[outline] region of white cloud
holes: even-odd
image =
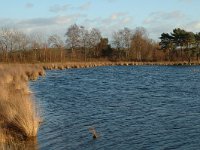
[[[85,18],[85,16],[81,14],[73,14],[71,15],[59,16],[55,16],[47,18],[37,18],[25,19],[21,20],[13,19],[0,18],[0,27],[9,27],[18,29],[28,33],[32,32],[41,31],[46,32],[48,33],[56,30],[59,31],[63,30],[64,33],[68,26],[74,23],[79,19],[81,18]]]
[[[128,15],[125,13],[120,12],[118,13],[114,13],[107,19],[111,19],[113,21],[117,20],[126,16]]]
[[[154,39],[158,39],[164,31],[166,33],[170,33],[174,30],[173,29],[177,28],[181,28],[186,30],[187,31],[193,32],[195,33],[200,32],[200,20],[197,21],[193,21],[186,23],[182,23],[178,24],[174,23],[161,22],[158,24],[153,24],[146,26],[146,27],[150,34],[150,37]]]
[[[128,25],[127,24],[132,22],[133,21],[133,17],[128,15],[128,13],[120,12],[116,12],[118,13],[114,13],[110,15],[110,16],[106,18],[102,18],[100,19],[102,24],[110,25],[114,24],[118,24],[118,26],[124,25]]]
[[[85,17],[83,16],[85,15],[77,14],[72,14],[74,15],[61,16],[57,16],[46,18],[36,18],[25,20],[23,20],[17,23],[18,25],[27,26],[41,26],[39,27],[45,26],[60,25],[64,25],[69,24],[74,22],[79,18]]]
[[[76,13],[78,11],[83,11],[87,10],[91,7],[92,3],[88,1],[89,2],[82,3],[81,5],[77,6],[73,6],[69,4],[59,5],[61,4],[56,4],[50,7],[49,10],[51,12],[55,13],[59,13],[64,12],[69,10],[74,11],[75,9]]]
[[[153,40],[158,40],[161,35],[163,32],[168,33],[172,32],[172,31],[175,27],[173,25],[169,24],[159,24],[161,25],[150,26],[146,27],[147,30],[149,34],[150,38],[155,39]]]
[[[51,12],[56,13],[63,12],[69,9],[70,9],[71,6],[69,4],[59,5],[57,4],[52,6],[49,8],[50,13]]]
[[[133,17],[128,14],[129,13],[120,12],[116,12],[105,18],[103,17],[99,17],[91,19],[87,18],[86,17],[82,23],[82,25],[83,25],[89,28],[94,27],[100,29],[100,30],[104,36],[111,38],[113,32],[123,28],[125,27],[129,27],[133,25]]]
[[[184,26],[185,29],[191,31],[196,32],[200,32],[200,20],[196,21],[193,21],[185,25]]]
[[[131,17],[125,17],[122,21],[123,24],[127,24],[131,22],[131,20],[132,22]]]
[[[78,9],[83,10],[87,10],[91,7],[92,3],[88,1],[89,2],[86,2],[79,6]]]
[[[160,11],[158,12],[154,12],[149,15],[143,22],[144,25],[143,26],[149,31],[150,35],[151,38],[156,39],[164,32],[170,33],[173,29],[178,28],[182,28],[188,31],[197,32],[199,32],[200,30],[200,20],[193,21],[192,22],[190,17],[186,16],[183,12],[179,11],[175,11],[167,12]]]
[[[174,21],[178,22],[176,21],[181,21],[186,18],[186,15],[180,11],[175,11],[167,12],[160,11],[156,12],[152,12],[144,21],[145,24],[156,24],[160,22],[169,22]]]
[[[38,31],[41,32],[54,33],[52,32],[59,33],[62,37],[70,25],[76,23],[84,26],[87,28],[92,28],[94,27],[100,29],[102,35],[111,38],[113,32],[123,28],[128,27],[134,29],[136,26],[133,21],[134,20],[133,16],[130,16],[129,13],[123,12],[117,12],[113,13],[106,17],[101,16],[94,18],[90,18],[80,12],[75,14],[67,15],[58,15],[50,17],[45,17],[25,19],[18,20],[16,19],[12,19],[0,18],[0,26],[11,26],[29,33]],[[184,21],[187,17],[182,13],[178,11],[171,12],[154,12],[149,15],[145,20],[142,26],[146,28],[151,38],[156,39],[162,34],[160,33],[166,32],[170,33],[173,29],[178,27],[183,28],[189,31],[200,32],[200,20],[193,21],[187,22]],[[79,6],[75,8],[77,10]]]

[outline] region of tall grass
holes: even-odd
[[[0,65],[0,142],[14,141],[18,140],[23,141],[31,139],[37,136],[39,125],[41,120],[38,113],[38,109],[30,90],[28,86],[28,80],[36,80],[39,75],[44,75],[44,69],[38,66],[28,65]]]
[[[168,66],[186,65],[200,65],[200,61],[187,62],[185,61],[177,61],[169,62],[171,61],[155,62],[144,62],[124,61],[113,62],[109,61],[101,61],[97,62],[72,62],[54,63],[47,63],[39,64],[46,70],[50,70],[57,69],[61,70],[73,68],[88,68],[102,66],[136,66],[151,65]]]

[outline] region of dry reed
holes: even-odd
[[[38,109],[35,102],[32,97],[31,92],[28,86],[28,80],[36,80],[40,76],[45,75],[43,68],[38,66],[30,65],[0,65],[0,122],[0,142],[20,141],[24,141],[36,137],[41,119],[40,118],[38,113]]]
[[[44,69],[45,70],[52,70],[57,69],[61,70],[75,68],[89,68],[103,66],[135,66],[150,65],[167,66],[187,65],[200,65],[200,61],[187,62],[185,61],[177,61],[169,62],[171,61],[157,62],[136,62],[132,61],[128,62],[124,61],[115,62],[107,61],[100,61],[98,62],[72,62],[54,63],[48,63],[40,64]]]

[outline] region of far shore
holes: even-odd
[[[82,61],[84,62],[58,62],[46,63],[42,63],[36,62],[38,63],[32,63],[32,65],[34,65],[39,66],[44,68],[44,70],[52,70],[56,69],[61,70],[73,68],[87,68],[103,66],[143,66],[147,65],[152,66],[156,65],[159,66],[195,66],[200,65],[200,61],[190,61],[192,62],[184,61],[172,61],[154,62],[143,62],[125,61],[114,61],[116,62],[110,61],[96,61],[86,62]],[[19,64],[22,65],[27,65],[25,64]],[[5,64],[6,66],[6,63]]]
[[[184,61],[171,61],[153,62],[143,62],[125,61],[92,61],[88,62],[80,61],[75,61],[73,62],[51,62],[45,63],[41,62],[31,63],[0,63],[0,65],[5,66],[5,67],[8,65],[14,66],[12,65],[21,66],[36,66],[41,67],[45,70],[57,70],[55,69],[61,70],[75,68],[89,68],[103,66],[196,66],[200,65],[200,61],[190,61],[192,62]]]

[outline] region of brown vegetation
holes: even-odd
[[[141,62],[123,61],[115,61],[117,62],[109,61],[100,61],[96,62],[74,62],[56,63],[41,63],[40,65],[46,70],[52,70],[57,69],[61,70],[73,68],[87,68],[103,66],[130,66],[147,65],[155,65],[170,66],[187,65],[200,65],[200,62],[198,61],[194,61],[190,62],[186,61],[179,61],[173,62],[169,61],[157,62]]]
[[[38,113],[38,109],[36,104],[33,100],[30,90],[28,86],[28,80],[36,80],[40,75],[44,75],[44,71],[42,67],[37,66],[33,65],[12,65],[6,64],[8,65],[0,65],[0,122],[0,142],[21,141],[25,141],[33,138],[37,136],[40,120],[41,120]]]
[[[67,29],[66,33],[62,33],[66,37],[61,37],[55,34],[48,36],[37,34],[33,34],[29,35],[15,29],[5,28],[0,29],[0,62],[13,63],[37,63],[68,62],[79,61],[86,62],[103,60],[112,61],[126,61],[145,62],[182,61],[199,61],[200,51],[199,49],[200,45],[200,33],[194,33],[179,29],[174,29],[171,34],[163,33],[160,38],[160,43],[155,41],[148,37],[148,33],[144,27],[138,27],[134,29],[126,28],[113,32],[111,39],[102,37],[101,32],[96,28],[90,29],[74,24]],[[67,40],[64,42],[63,38]]]

